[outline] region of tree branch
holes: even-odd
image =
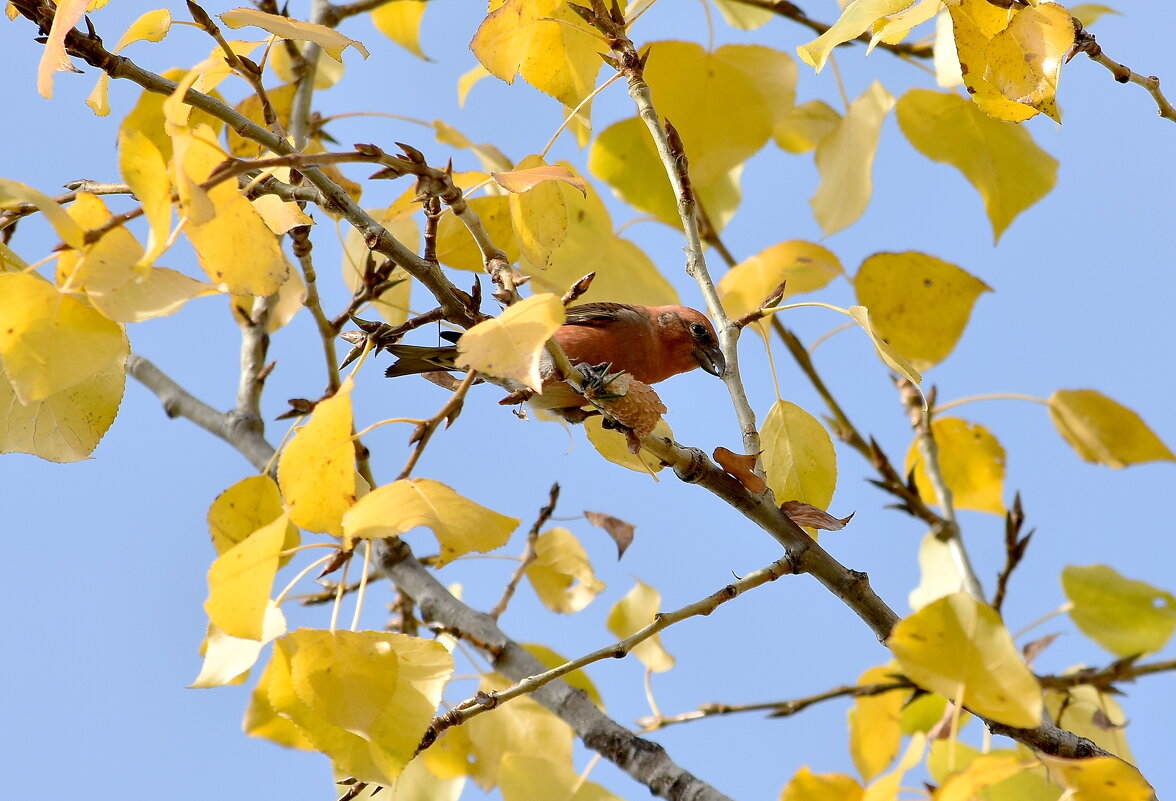
[[[1084,53],[1092,60],[1108,69],[1119,83],[1132,83],[1142,86],[1151,94],[1157,105],[1160,116],[1176,123],[1176,110],[1161,91],[1159,78],[1155,76],[1142,76],[1124,65],[1113,60],[1105,55],[1092,34],[1085,30],[1078,20],[1074,19],[1076,35],[1073,53]]]

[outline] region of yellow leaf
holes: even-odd
[[[782,282],[787,281],[783,299],[821,289],[844,272],[839,260],[831,251],[817,244],[796,240],[791,240],[774,245],[745,260],[725,273],[717,286],[724,307],[731,319],[738,319],[757,309]],[[769,328],[763,320],[757,323],[757,329],[766,336]]]
[[[555,181],[563,182],[580,190],[581,194],[586,196],[587,192],[586,182],[565,166],[545,164],[540,156],[531,155],[524,158],[513,171],[491,172],[491,177],[502,187],[512,193],[525,193],[546,182]]]
[[[19,402],[25,406],[81,384],[116,363],[121,367],[128,353],[127,339],[121,327],[78,300],[63,294],[36,274],[0,273],[0,361]]]
[[[997,439],[984,426],[957,418],[935,418],[932,423],[932,431],[938,449],[940,470],[957,509],[969,509],[1003,516],[1006,510],[1003,501],[1003,483],[1005,472],[1005,451]],[[906,471],[914,469],[916,485],[922,498],[933,500],[936,496],[925,466],[921,459],[916,441],[911,444],[906,457]]]
[[[977,755],[965,768],[949,775],[934,795],[935,801],[971,801],[979,796],[983,790],[1004,781],[1033,766],[1035,762],[1025,760],[1010,752]]]
[[[791,57],[785,52],[760,45],[739,44],[721,46],[712,55],[721,62],[737,69],[749,80],[762,96],[772,126],[778,125],[792,110],[795,104],[796,87],[798,76],[797,66]]]
[[[1105,5],[1089,3],[1081,3],[1069,7],[1070,14],[1080,22],[1084,27],[1088,27],[1098,20],[1102,16],[1109,14],[1114,15],[1121,15],[1121,13]]]
[[[92,375],[39,401],[21,404],[5,372],[0,366],[0,453],[22,452],[32,454],[49,461],[61,463],[79,461],[91,454],[115,418],[123,395],[125,384],[125,361],[130,349],[124,338],[121,355]]]
[[[812,41],[797,48],[798,54],[802,61],[820,72],[835,47],[859,36],[879,19],[899,12],[911,5],[914,0],[853,0],[844,9],[840,17],[829,29]]]
[[[599,692],[584,670],[577,670],[562,677],[564,681],[574,688],[585,692],[591,701],[603,710],[604,702]],[[522,647],[548,669],[554,669],[568,662],[569,660],[543,644],[521,643]]]
[[[235,294],[272,295],[289,276],[290,268],[274,234],[268,229],[252,205],[242,194],[235,178],[220,183],[206,192],[210,207],[207,218],[201,213],[202,224],[190,219],[184,230],[194,248],[201,267],[213,282],[222,285]],[[206,180],[214,168],[223,161],[223,153],[203,141],[212,137],[211,130],[198,133],[188,141],[183,162],[183,171],[188,181],[196,183]],[[192,216],[192,209],[185,206],[185,212]]]
[[[1125,578],[1110,567],[1103,565],[1094,565],[1087,567],[1067,566],[1062,573],[1063,589],[1071,603],[1070,616],[1079,629],[1115,655],[1123,657],[1158,651],[1163,648],[1176,628],[1176,598],[1170,593],[1143,582]]]
[[[933,742],[927,760],[928,770],[934,782],[943,786],[933,795],[934,801],[942,801],[941,796],[949,801],[971,801],[978,798],[987,801],[1057,801],[1063,790],[1050,780],[1045,767],[1024,748],[992,750],[982,754],[977,750],[954,739],[938,739]],[[1002,774],[1007,776],[994,782],[990,781]]]
[[[877,355],[890,368],[911,382],[917,387],[921,385],[922,378],[921,373],[912,366],[906,358],[881,337],[873,326],[869,309],[860,305],[847,308],[846,312],[865,332],[873,342]]]
[[[172,22],[170,12],[166,9],[158,9],[144,13],[133,22],[127,29],[112,52],[118,53],[131,44],[141,41],[157,42],[162,41],[170,30]]]
[[[271,522],[261,527],[213,561],[208,574],[209,596],[204,605],[205,610],[214,626],[227,636],[258,641],[262,639],[272,584],[278,568],[279,553],[287,535],[288,516],[283,514]]]
[[[153,143],[166,162],[170,161],[173,155],[173,146],[171,137],[165,130],[164,102],[168,99],[165,96],[144,90],[133,108],[123,119],[119,127],[120,137],[130,131],[142,133]],[[221,120],[210,116],[200,110],[192,110],[189,124],[194,128],[203,125],[210,126],[214,132],[219,132],[224,124]],[[185,74],[183,70],[173,69],[162,73],[163,77],[173,80],[182,79]],[[210,90],[210,96],[223,102],[222,96],[214,90]]]
[[[109,231],[99,239],[81,249],[64,251],[59,257],[55,277],[56,283],[66,292],[82,289],[88,292],[104,292],[118,288],[136,276],[146,274],[141,265],[143,250],[132,234],[122,225]],[[83,227],[96,228],[110,221],[112,216],[100,197],[81,191],[69,209],[69,215]]]
[[[957,701],[976,713],[1008,725],[1024,728],[1035,728],[1041,721],[1042,707],[1041,688],[1029,670],[996,612],[965,593],[957,593],[937,600],[900,622],[886,642],[898,659],[905,674],[921,687]]]
[[[269,699],[271,692],[277,697],[296,697],[290,687],[289,668],[283,655],[275,653],[265,667],[251,695],[242,726],[248,736],[263,738],[282,746],[304,750],[314,750],[314,746],[295,724],[288,719],[277,714]]]
[[[319,24],[301,21],[253,9],[239,8],[218,15],[229,28],[238,29],[245,26],[259,27],[276,36],[283,39],[312,42],[319,45],[324,51],[337,61],[341,61],[342,51],[348,47],[354,47],[366,59],[369,54],[364,44],[347,37],[335,30]]]
[[[490,74],[480,63],[462,75],[457,82],[459,107],[463,107],[473,86],[485,77],[489,77]]]
[[[788,401],[778,400],[769,411],[761,428],[762,462],[767,475],[768,484],[779,502],[796,500],[827,510],[835,490],[837,475],[836,454],[830,437],[823,424],[802,408]]]
[[[773,102],[779,102],[782,92],[787,100],[787,79],[778,75],[783,54],[769,62],[777,73],[771,81],[758,81],[745,71],[769,63],[762,56],[765,48],[727,45],[710,54],[697,43],[669,41],[655,43],[645,73],[658,114],[671,121],[681,136],[689,162],[691,180],[701,187],[718,181],[760,149],[770,137],[775,111],[769,107],[768,91]],[[737,118],[739,125],[728,124]]]
[[[879,43],[896,44],[902,41],[913,28],[934,18],[943,6],[943,0],[918,0],[914,4],[896,14],[879,19],[871,25],[871,40],[867,50],[867,56]]]
[[[737,0],[714,0],[715,5],[728,25],[741,30],[755,30],[776,18],[774,12],[764,8],[747,5]]]
[[[343,280],[348,289],[354,293],[361,286],[369,256],[373,270],[381,268],[387,260],[383,255],[369,251],[358,231],[350,226],[344,239],[342,266]],[[370,304],[386,322],[392,325],[400,325],[408,319],[411,285],[410,275],[401,268],[396,267],[389,272],[390,280],[396,282]],[[419,248],[420,233],[416,221],[407,216],[390,218],[377,211],[369,211],[396,239],[414,251]]]
[[[1131,465],[1155,460],[1176,461],[1176,456],[1141,419],[1138,414],[1095,390],[1057,390],[1048,400],[1049,417],[1061,435],[1085,461],[1103,464],[1116,469]]]
[[[659,610],[661,596],[655,589],[638,580],[632,590],[611,609],[606,622],[608,630],[619,639],[626,638],[652,623]],[[634,647],[631,652],[649,670],[655,672],[663,672],[672,668],[676,661],[663,647],[660,640],[660,634],[655,634]]]
[[[554,612],[572,614],[584,608],[605,588],[605,584],[596,578],[587,555],[577,538],[565,528],[554,528],[543,533],[534,541],[535,559],[526,569],[526,576],[543,604]]]
[[[589,154],[588,169],[600,179],[606,181],[621,198],[637,209],[648,212],[666,224],[679,228],[681,224],[677,203],[664,167],[644,123],[639,118],[630,118],[608,127],[593,141]],[[741,200],[739,183],[742,167],[740,163],[710,183],[695,182],[693,189],[716,229],[720,231],[733,215]]]
[[[847,775],[834,773],[822,774],[813,774],[807,766],[800,768],[781,792],[779,801],[860,801],[864,790],[853,778]]]
[[[119,169],[123,177],[142,206],[150,227],[146,253],[140,258],[143,264],[153,264],[166,248],[169,236],[171,220],[171,189],[166,162],[150,138],[139,130],[127,129],[119,133]]]
[[[464,223],[447,208],[438,220],[436,256],[440,262],[450,267],[482,273],[484,269],[483,257],[472,235]],[[471,211],[480,218],[492,242],[504,251],[508,261],[516,261],[521,254],[512,229],[509,197],[501,195],[467,198],[467,203]]]
[[[477,144],[455,128],[440,120],[433,121],[436,139],[439,143],[470,150],[479,160],[484,170],[493,171],[509,171],[514,167],[513,163],[497,146],[490,144]],[[453,178],[463,190],[476,183],[482,185],[486,176],[480,173],[458,173]]]
[[[67,55],[64,42],[67,35],[81,19],[86,10],[87,0],[63,0],[57,5],[39,64],[37,74],[37,88],[42,97],[51,99],[53,91],[53,73],[60,71],[81,72],[72,63]]]
[[[989,116],[1011,122],[1022,122],[1037,114],[1037,110],[1007,97],[987,79],[989,47],[994,38],[1008,27],[1014,12],[989,3],[985,0],[960,0],[948,6],[952,21],[956,47],[962,76],[974,103]]]
[[[908,601],[912,609],[916,611],[941,598],[965,590],[967,583],[961,569],[956,551],[932,532],[928,532],[921,541],[918,557],[921,579],[919,585],[909,593]]]
[[[561,0],[491,0],[489,14],[479,28],[470,44],[471,50],[488,72],[509,84],[520,74],[533,87],[573,108],[592,91],[595,78],[602,64],[598,51],[600,44],[597,34]]]
[[[237,683],[255,664],[265,644],[286,633],[286,620],[280,609],[271,601],[267,601],[260,641],[229,636],[211,623],[205,642],[203,663],[199,674],[188,688],[208,688]]]
[[[249,536],[252,532],[270,523],[283,513],[282,499],[277,484],[266,474],[247,477],[222,492],[212,503],[207,514],[207,520],[213,545],[218,555],[222,555]],[[281,550],[290,550],[300,545],[300,533],[297,527],[290,522]],[[279,563],[279,567],[283,566],[293,557],[285,556]]]
[[[901,253],[877,253],[865,259],[853,281],[858,302],[869,309],[875,330],[919,370],[924,371],[944,360],[954,348],[968,321],[972,307],[981,293],[992,290],[984,282],[948,262],[922,253],[909,251]]]
[[[549,267],[553,253],[563,244],[568,232],[568,210],[559,187],[551,181],[562,180],[586,193],[586,183],[565,167],[545,165],[539,156],[531,155],[520,161],[518,170],[491,174],[497,183],[510,191],[509,204],[512,227],[522,255],[539,270]]]
[[[421,23],[426,5],[425,0],[400,0],[399,2],[385,3],[375,8],[371,13],[372,22],[377,29],[399,45],[420,58],[428,60],[421,49],[419,41]]]
[[[911,736],[906,750],[898,764],[891,772],[883,775],[867,787],[862,797],[862,801],[897,801],[905,773],[918,764],[922,759],[926,744],[926,737],[921,732],[917,732]]]
[[[894,104],[894,98],[876,81],[856,99],[834,129],[816,146],[815,161],[821,176],[821,183],[810,202],[815,218],[826,235],[842,230],[855,222],[864,212],[872,194],[872,166],[885,116]]]
[[[483,321],[466,331],[458,342],[457,364],[502,379],[511,379],[519,381],[537,392],[542,391],[543,381],[540,372],[540,364],[546,342],[563,323],[565,318],[563,306],[556,295],[542,293],[523,300],[506,309],[499,317]]]
[[[351,438],[353,425],[351,401],[353,382],[349,376],[333,397],[318,402],[307,423],[296,434],[283,450],[278,465],[278,480],[293,522],[305,530],[340,536],[343,532],[343,515],[356,502],[355,459],[354,443]]]
[[[584,430],[589,441],[602,457],[611,462],[636,472],[647,473],[653,476],[664,468],[660,460],[643,450],[635,455],[629,451],[626,437],[618,431],[603,428],[600,418],[593,416],[584,421]],[[664,419],[659,421],[650,436],[672,438],[674,434]]]
[[[72,248],[81,249],[85,244],[83,230],[66,211],[50,197],[27,185],[0,177],[0,208],[11,208],[23,203],[31,203],[39,209],[64,242]]]
[[[549,801],[622,801],[619,797],[609,792],[598,784],[583,781],[570,764],[553,762],[544,757],[520,753],[508,753],[502,759],[498,779],[503,801],[533,801],[540,798]]]
[[[949,703],[943,696],[932,693],[926,693],[914,698],[903,708],[901,718],[901,727],[904,735],[908,735],[918,732],[928,733],[933,728],[937,727],[943,719]],[[966,723],[970,716],[967,712],[962,712],[961,717],[962,723]]]
[[[1042,754],[1041,759],[1047,766],[1053,779],[1068,791],[1067,797],[1076,801],[1150,801],[1156,798],[1156,792],[1135,767],[1115,757],[1102,756],[1083,759],[1067,760]]]
[[[803,104],[792,107],[778,122],[773,129],[773,139],[779,147],[790,153],[801,154],[812,150],[838,127],[841,116],[838,112],[822,100],[813,100]]]
[[[869,782],[884,771],[898,755],[902,737],[900,721],[903,707],[910,695],[910,691],[896,690],[871,696],[857,696],[849,713],[850,754],[864,782]],[[857,682],[858,686],[883,683],[893,681],[896,668],[886,665],[871,668],[862,673]]]
[[[1074,43],[1075,32],[1070,12],[1056,3],[1043,3],[1017,11],[1007,28],[995,35],[987,47],[984,80],[1008,99],[1040,111],[1060,123],[1055,97],[1064,59]]]
[[[443,780],[458,778],[462,779],[471,773],[472,759],[469,727],[464,725],[447,728],[434,743],[419,756],[432,774]]]
[[[991,118],[967,101],[954,94],[915,89],[910,91],[898,102],[897,117],[901,130],[915,148],[932,160],[949,164],[959,170],[981,195],[997,241],[1016,216],[1046,195],[1055,186],[1058,162],[1036,145],[1027,131],[1017,126]]]
[[[345,72],[345,68],[342,62],[336,60],[320,49],[315,67],[314,78],[314,89],[319,90],[328,89],[337,84]],[[274,72],[284,84],[295,84],[299,77],[296,73],[289,52],[285,46],[277,46],[270,49],[269,54],[269,65],[273,68]],[[404,0],[404,4],[411,5],[412,3]]]
[[[267,89],[267,96],[279,122],[284,126],[289,125],[294,99],[297,89],[296,83],[292,82],[284,85]],[[268,155],[268,151],[260,144],[243,136],[231,127],[226,127],[225,132],[227,145],[231,155],[242,158],[256,158],[262,155]],[[256,94],[250,94],[235,106],[236,111],[263,128],[267,127],[263,106]],[[274,48],[275,52],[284,50],[281,46]]]
[[[538,755],[555,764],[571,765],[573,732],[568,725],[529,697],[523,696],[501,705],[490,714],[477,715],[464,725],[468,732],[473,760],[469,774],[483,790],[488,790],[498,783],[505,757],[510,754]],[[502,690],[510,684],[495,674],[485,678],[479,685],[480,691]]]
[[[370,539],[397,536],[420,526],[426,526],[434,532],[440,544],[439,567],[470,551],[485,552],[504,545],[520,520],[499,514],[466,498],[440,482],[428,479],[401,479],[373,490],[351,508],[343,518],[343,531],[346,544],[350,547],[355,539]]]
[[[466,776],[439,777],[429,768],[427,760],[418,758],[409,762],[397,778],[394,786],[387,788],[370,785],[355,797],[355,801],[458,801],[462,794],[466,783]],[[426,755],[437,747],[434,743],[421,756]]]
[[[1135,759],[1128,745],[1126,734],[1128,720],[1122,708],[1111,694],[1102,692],[1092,685],[1080,685],[1064,690],[1048,690],[1045,695],[1045,709],[1059,727],[1085,738],[1118,757],[1134,764]]]

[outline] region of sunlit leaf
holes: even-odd
[[[919,585],[910,592],[908,598],[909,605],[916,611],[943,597],[966,590],[968,583],[964,575],[955,549],[941,539],[933,532],[928,532],[921,541],[918,558],[921,579]]]
[[[212,503],[207,514],[207,520],[213,545],[218,555],[222,555],[260,528],[268,524],[281,515],[283,511],[282,499],[277,484],[268,475],[262,474],[247,477],[226,489]],[[301,541],[298,528],[290,523],[281,550],[287,550],[297,547]],[[278,566],[288,563],[290,557],[284,557]]]
[[[1005,473],[1005,450],[986,427],[957,418],[939,417],[932,421],[932,433],[936,442],[940,472],[947,487],[951,491],[954,505],[958,509],[969,509],[1004,516],[1003,485]],[[933,503],[936,495],[916,440],[911,445],[906,456],[905,471],[914,470],[916,486],[921,497]]]
[[[498,781],[501,789],[503,801],[531,801],[540,798],[550,801],[621,801],[620,797],[614,795],[595,783],[583,781],[570,764],[553,762],[542,756],[514,753],[504,755],[499,771]]]
[[[351,508],[343,518],[343,531],[346,543],[350,545],[356,539],[373,539],[400,535],[419,526],[426,526],[434,532],[440,544],[440,554],[436,565],[441,566],[470,551],[486,552],[505,544],[520,519],[499,514],[466,498],[440,482],[428,479],[402,479],[372,490]]]
[[[222,554],[213,562],[208,574],[209,596],[204,605],[205,610],[214,626],[223,633],[234,638],[261,641],[273,582],[278,567],[279,553],[287,535],[288,516],[283,513]]]
[[[420,29],[427,2],[423,0],[400,0],[396,2],[385,3],[378,6],[371,12],[372,23],[378,30],[399,45],[420,58],[428,60],[420,46]]]
[[[37,71],[37,86],[39,94],[45,98],[51,98],[53,91],[53,73],[60,71],[81,72],[72,63],[67,55],[64,42],[67,35],[81,19],[86,10],[88,0],[63,0],[56,5],[51,26],[47,36]]]
[[[317,91],[332,88],[344,75],[345,68],[342,62],[336,60],[320,49],[318,53],[314,74],[314,86]],[[273,68],[274,72],[284,84],[293,84],[297,82],[298,78],[291,56],[285,46],[272,47],[269,53],[269,66]],[[391,5],[412,5],[411,0],[402,0],[404,2]]]
[[[534,543],[535,558],[526,569],[526,575],[536,593],[545,606],[555,612],[571,614],[579,611],[588,605],[605,587],[605,583],[597,579],[587,555],[579,541],[571,532],[564,528],[553,528],[541,534]]]
[[[918,0],[914,4],[895,14],[878,19],[871,26],[871,40],[867,50],[868,55],[879,43],[899,44],[912,29],[934,18],[943,6],[943,0]]]
[[[854,706],[849,712],[850,754],[863,780],[868,783],[889,767],[899,753],[902,736],[900,723],[901,711],[911,692],[897,690],[870,696],[859,696],[854,699]],[[858,677],[857,686],[892,682],[897,669],[891,666],[883,665],[868,669]]]
[[[876,81],[851,104],[845,116],[839,120],[836,126],[816,147],[815,159],[822,181],[810,201],[815,218],[826,235],[842,230],[855,222],[864,212],[872,194],[872,167],[885,117],[894,104],[894,98]],[[854,0],[856,4],[867,0]]]
[[[171,223],[171,189],[166,164],[162,155],[149,138],[140,131],[131,129],[119,133],[119,166],[121,174],[141,204],[150,227],[147,247],[142,259],[144,263],[153,264],[166,247]]]
[[[542,390],[543,381],[539,369],[546,342],[564,322],[564,310],[559,298],[551,294],[542,293],[523,300],[506,309],[498,317],[483,321],[466,331],[458,342],[457,364],[498,378],[517,380],[538,392]]]
[[[1121,12],[1105,5],[1089,3],[1081,3],[1070,6],[1069,10],[1072,16],[1078,20],[1085,28],[1095,23],[1100,18],[1105,15],[1121,15]]]
[[[348,47],[354,47],[366,59],[369,54],[364,44],[347,37],[335,30],[322,25],[264,12],[256,9],[239,8],[219,14],[222,21],[230,28],[236,29],[246,26],[259,27],[276,36],[283,39],[312,42],[318,45],[335,60],[341,60],[342,51]]]
[[[788,401],[778,400],[769,411],[761,428],[762,462],[767,475],[768,484],[778,501],[798,500],[826,510],[832,499],[836,485],[837,473],[836,455],[830,435],[822,423],[802,408]]]
[[[1105,756],[1069,760],[1043,755],[1041,759],[1047,766],[1053,779],[1069,792],[1068,797],[1074,801],[1150,801],[1156,797],[1156,792],[1135,767],[1115,757]]]
[[[884,363],[901,376],[908,380],[917,387],[921,386],[922,378],[921,373],[913,367],[907,359],[878,334],[873,325],[869,309],[859,305],[850,307],[846,310],[848,314],[872,340],[877,354]]]
[[[1138,414],[1095,390],[1057,390],[1048,400],[1050,418],[1061,435],[1085,461],[1103,464],[1116,469],[1131,465],[1155,460],[1176,461],[1176,456],[1142,420]]]
[[[626,638],[653,622],[655,616],[660,610],[661,596],[655,589],[638,580],[632,590],[610,610],[607,620],[608,631],[620,639]],[[652,672],[665,672],[674,666],[675,660],[662,646],[659,634],[654,634],[634,647],[630,652]]]
[[[937,600],[900,622],[886,642],[898,659],[905,674],[921,687],[957,701],[977,713],[1012,726],[1032,729],[1040,723],[1042,712],[1041,688],[1029,670],[996,612],[965,593],[957,593]]]
[[[1008,26],[993,37],[987,48],[984,79],[1007,98],[1035,109],[1060,122],[1055,97],[1063,61],[1074,42],[1075,32],[1070,12],[1057,3],[1042,3],[1018,10]]]
[[[50,197],[31,187],[16,181],[0,178],[0,208],[11,208],[23,203],[30,203],[36,206],[54,228],[63,241],[70,246],[77,249],[84,247],[84,231],[64,209]]]
[[[1010,122],[1022,122],[1037,114],[1038,110],[1006,96],[987,79],[989,47],[995,37],[1007,28],[1015,12],[1010,8],[1003,8],[983,0],[959,0],[948,7],[953,24],[955,42],[962,76],[974,103],[989,116]]]
[[[603,429],[600,417],[593,416],[584,421],[585,434],[592,445],[606,460],[636,472],[654,474],[661,471],[664,467],[658,459],[644,450],[635,455],[630,452],[625,435],[614,429]],[[651,432],[652,436],[672,438],[673,434],[668,424],[662,418]]]
[[[981,796],[981,791],[998,784],[1032,767],[1036,762],[1019,757],[1016,753],[1004,752],[978,755],[964,768],[950,774],[944,781],[935,795],[935,801],[968,801]]]
[[[838,112],[822,100],[812,100],[792,108],[778,121],[773,130],[773,139],[779,147],[790,153],[799,154],[815,149],[817,145],[836,129],[842,117]]]
[[[863,794],[863,788],[851,776],[835,773],[815,774],[806,766],[800,768],[781,792],[779,801],[861,801]]]
[[[725,273],[719,281],[718,290],[724,307],[731,319],[738,319],[757,309],[782,282],[787,282],[782,299],[821,289],[844,272],[836,255],[820,245],[798,240],[791,240],[774,245],[748,258]],[[756,328],[766,337],[769,323],[759,320]]]
[[[1176,595],[1143,582],[1126,578],[1104,564],[1086,567],[1068,566],[1062,572],[1062,587],[1071,603],[1070,616],[1079,629],[1108,650],[1120,657],[1159,651],[1169,641],[1176,626]]]
[[[864,32],[879,19],[899,12],[911,5],[915,0],[852,0],[844,9],[838,20],[826,31],[812,41],[798,47],[797,52],[802,61],[820,71],[824,66],[831,52],[836,46],[855,38]]]
[[[504,758],[510,754],[541,754],[547,760],[555,764],[571,765],[573,732],[569,726],[531,698],[523,696],[501,705],[491,714],[477,715],[462,728],[467,728],[473,759],[469,774],[482,789],[488,790],[498,783]],[[500,690],[509,685],[501,676],[493,675],[484,678],[478,688],[483,691]]]
[[[1133,764],[1135,759],[1127,743],[1128,720],[1124,711],[1113,695],[1090,685],[1079,685],[1063,690],[1047,690],[1045,697],[1045,709],[1057,725],[1081,737],[1085,737],[1109,752]]]
[[[265,644],[286,633],[286,620],[280,609],[270,601],[266,607],[260,640],[231,637],[210,622],[204,646],[204,659],[199,673],[189,688],[210,688],[235,683],[255,664]]]

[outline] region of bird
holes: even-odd
[[[624,372],[643,384],[653,384],[698,368],[722,378],[726,365],[714,327],[703,313],[682,305],[646,306],[609,302],[593,302],[567,308],[565,322],[552,336],[573,364],[594,367],[606,365],[610,373]],[[392,345],[387,349],[399,358],[384,374],[390,378],[408,374],[455,369],[456,348]],[[562,382],[552,381],[533,402],[544,409],[568,410],[583,406],[586,401]],[[545,373],[553,369],[546,365]]]

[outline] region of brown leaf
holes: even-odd
[[[606,531],[616,544],[618,549],[618,561],[622,556],[634,539],[635,525],[605,513],[590,511],[585,510],[584,514],[589,523]]]
[[[1120,723],[1116,723],[1110,720],[1102,709],[1096,709],[1092,716],[1092,723],[1097,727],[1103,730],[1112,730],[1125,728],[1126,722]]]
[[[338,549],[324,565],[321,571],[315,579],[321,579],[339,569],[349,561],[354,551],[350,550],[346,551]]]
[[[766,485],[763,479],[753,471],[759,454],[738,454],[723,447],[717,447],[711,455],[724,471],[735,478],[750,492],[757,495],[765,491]]]
[[[1061,635],[1058,631],[1044,636],[1026,644],[1022,649],[1024,658],[1027,664],[1031,666],[1036,658],[1038,656]]]
[[[781,506],[781,510],[799,526],[834,531],[843,529],[847,523],[851,520],[855,513],[843,518],[836,518],[827,512],[809,504],[793,500],[784,502]]]

